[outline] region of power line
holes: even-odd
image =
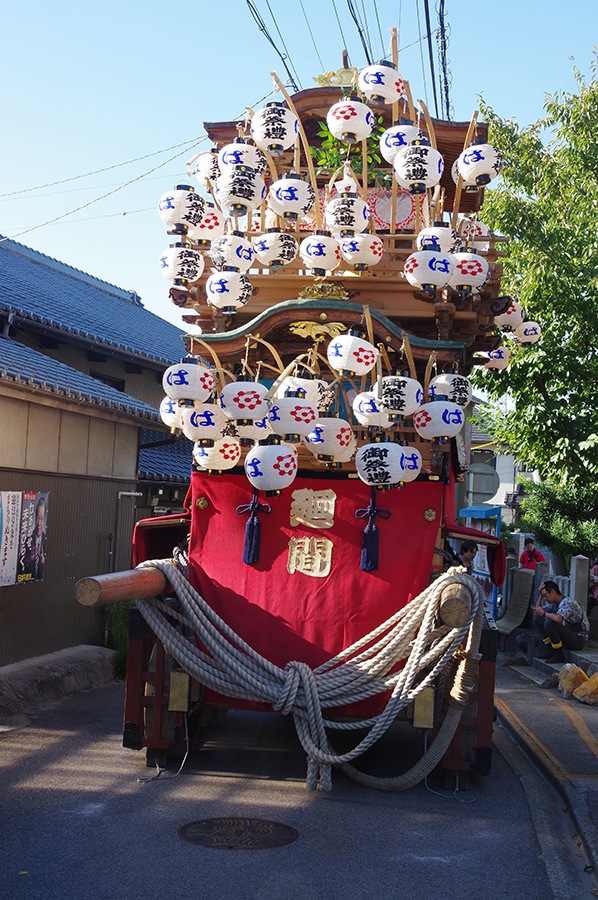
[[[378,12],[376,0],[374,0],[373,4],[376,21],[382,50],[382,58],[386,57],[386,49],[383,38],[381,28]]]
[[[347,52],[349,65],[351,62],[349,54],[348,42],[347,42],[343,32],[342,27],[338,13],[335,0],[332,0],[332,3],[334,10],[337,22],[343,43],[343,47]]]
[[[424,0],[424,5],[426,24],[428,35],[428,45],[430,68],[435,108],[436,117],[439,118],[439,113],[434,64],[434,57],[432,45],[432,40],[430,19],[429,4],[428,0]]]
[[[447,59],[447,51],[450,35],[450,27],[446,21],[445,16],[444,0],[439,0],[437,6],[437,10],[439,26],[437,37],[439,49],[439,64],[440,72],[439,76],[441,95],[441,104],[443,108],[443,113],[446,119],[450,121],[453,114],[453,109],[450,97],[450,87],[452,82],[452,78]]]
[[[321,71],[324,72],[325,71],[325,67],[318,50],[314,36],[312,31],[311,26],[304,7],[303,0],[299,0],[300,4],[312,41],[316,54],[318,57],[321,67]]]
[[[246,0],[247,5],[259,29],[264,35],[280,58],[285,68],[291,85],[294,91],[298,93],[299,89],[286,62],[287,56],[279,50],[271,36],[261,15],[251,0]]]
[[[289,52],[281,32],[276,19],[272,11],[269,0],[266,0],[266,4],[267,6],[283,46],[286,54],[292,67],[294,73],[301,88],[303,88],[301,81],[295,66],[292,62]]]
[[[424,93],[427,106],[428,104],[427,85],[425,73],[425,69],[423,57],[423,51],[422,44],[423,38],[421,32],[421,28],[419,6],[419,0],[416,0],[416,7],[418,30],[419,37],[420,55],[423,82],[424,88]]]
[[[362,20],[362,27],[364,28],[369,49],[372,60],[374,55],[373,53],[369,28],[365,7],[365,0],[361,0],[361,5],[363,17]]]
[[[359,19],[357,11],[352,0],[347,0],[347,5],[352,18],[359,34],[364,51],[367,62],[371,65],[373,60],[367,45],[363,31]]]

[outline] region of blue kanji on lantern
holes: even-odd
[[[468,165],[478,162],[482,161],[485,157],[482,151],[478,149],[466,152],[463,156],[462,159],[463,164]]]
[[[168,266],[168,261],[166,255],[163,255],[160,260],[160,264],[161,268],[167,268]]]
[[[280,408],[278,406],[274,405],[275,406],[272,406],[269,412],[269,417],[270,421],[280,421],[280,417],[278,414]]]
[[[450,262],[447,258],[443,257],[438,258],[433,256],[428,262],[428,267],[433,271],[437,271],[447,273],[449,272]]]
[[[173,209],[175,208],[174,201],[174,196],[169,195],[162,198],[161,199],[158,204],[158,207],[160,210]]]
[[[345,241],[342,246],[344,253],[348,254],[349,253],[354,253],[358,252],[359,248],[358,242],[355,239],[350,241]]]
[[[367,84],[373,84],[384,85],[384,73],[380,71],[375,71],[373,72],[367,72],[363,74],[363,81]]]
[[[315,243],[310,241],[306,248],[307,253],[315,257],[322,256],[326,256],[326,247],[324,243],[320,242]]]
[[[311,434],[310,434],[308,439],[310,443],[315,444],[320,443],[324,443],[324,439],[322,438],[323,430],[322,426],[316,426]]]
[[[253,256],[253,252],[251,248],[244,247],[240,244],[236,249],[236,253],[237,257],[244,260],[251,261]]]
[[[174,414],[177,410],[177,405],[172,399],[165,398],[164,403],[164,412],[167,414]]]
[[[190,421],[193,427],[211,427],[215,426],[215,414],[211,411],[206,410],[198,414],[195,410],[190,417]]]
[[[243,162],[243,151],[239,150],[232,151],[227,151],[222,155],[222,159],[225,164],[236,165],[241,165]]]
[[[442,419],[445,424],[460,424],[462,421],[462,414],[461,410],[453,410],[445,409],[442,414]]]
[[[265,237],[257,241],[254,241],[254,247],[257,252],[264,252],[269,249],[268,241]]]
[[[289,186],[282,188],[277,188],[274,193],[276,198],[280,201],[299,201],[298,189],[293,186]]]
[[[330,345],[329,350],[329,355],[336,357],[342,357],[342,344],[337,342]]]
[[[263,476],[265,474],[259,469],[260,462],[259,458],[253,457],[246,460],[246,466],[248,470],[248,476],[253,477]]]
[[[230,292],[227,282],[224,278],[218,281],[214,281],[210,282],[209,290],[213,293],[223,293]]]
[[[379,408],[372,397],[365,400],[361,398],[358,403],[358,411],[362,413],[374,413],[379,411]]]
[[[253,424],[255,427],[263,429],[267,429],[268,427],[268,416],[266,415],[260,420],[254,421]]]
[[[420,465],[420,460],[418,454],[414,453],[408,456],[404,455],[402,459],[402,463],[404,468],[408,470],[415,470],[419,469]]]
[[[176,370],[167,372],[166,380],[169,386],[176,385],[189,385],[189,382],[186,377],[189,373],[188,370],[180,369]]]

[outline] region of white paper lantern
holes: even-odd
[[[196,402],[193,406],[182,406],[180,419],[183,433],[190,441],[198,442],[206,446],[213,446],[215,441],[222,436],[222,432],[227,419],[219,406],[212,402],[206,402],[200,403]]]
[[[268,230],[260,236],[253,239],[253,246],[255,254],[259,262],[272,268],[279,268],[292,262],[298,254],[299,245],[293,235],[280,229],[274,228]]]
[[[363,232],[370,222],[370,210],[368,204],[359,196],[352,193],[343,193],[329,202],[326,207],[325,212],[326,224],[330,230],[343,236],[350,234]]]
[[[199,363],[196,358],[187,356],[179,363],[171,366],[165,371],[162,384],[166,395],[173,400],[194,400],[198,402],[204,402],[210,395],[215,385],[214,377],[209,369]]]
[[[357,451],[355,458],[355,468],[360,479],[366,484],[370,486],[391,487],[400,483],[404,472],[403,460],[404,456],[403,449],[400,445],[386,440],[382,440],[363,445]]]
[[[516,301],[513,300],[510,306],[505,313],[495,317],[494,321],[496,326],[500,328],[504,328],[509,330],[515,332],[523,322],[524,316],[524,311],[522,305]]]
[[[277,438],[272,437],[252,448],[248,451],[245,461],[245,472],[249,481],[254,488],[265,491],[266,496],[271,496],[279,493],[293,482],[297,473],[297,455],[293,448],[286,447],[279,442]]]
[[[531,321],[525,321],[515,331],[512,337],[518,343],[523,345],[528,344],[532,344],[538,341],[541,336],[541,329],[538,323]]]
[[[232,233],[221,236],[212,242],[209,254],[215,266],[220,270],[225,266],[232,266],[244,273],[249,269],[254,261],[255,254],[252,243],[240,231],[233,231]]]
[[[486,361],[483,366],[490,371],[499,371],[504,369],[509,365],[511,357],[511,352],[505,347],[501,346],[494,350],[489,352],[486,356]]]
[[[432,291],[443,287],[449,284],[454,271],[454,257],[437,249],[430,249],[417,251],[409,256],[404,263],[403,272],[408,282],[419,290]]]
[[[358,445],[357,436],[353,433],[349,443],[346,447],[336,452],[333,457],[333,463],[337,465],[350,462],[354,458]]]
[[[318,459],[332,464],[336,455],[341,454],[351,445],[354,435],[350,424],[344,419],[340,418],[334,414],[324,414],[319,418],[315,427],[304,438],[305,443],[308,448]]]
[[[252,119],[250,128],[252,137],[261,149],[266,151],[272,156],[279,156],[293,145],[299,130],[299,124],[295,115],[279,102],[272,102],[254,115]]]
[[[444,162],[440,153],[426,142],[422,141],[415,141],[407,147],[399,148],[393,163],[393,170],[397,181],[399,185],[413,194],[424,193],[428,188],[433,187],[440,181],[444,168]]]
[[[360,425],[371,430],[388,429],[392,428],[395,422],[390,420],[388,413],[381,409],[380,405],[381,399],[377,395],[377,391],[373,390],[359,393],[354,397],[352,405],[354,415]]]
[[[301,391],[294,392],[288,391],[284,396],[272,402],[268,414],[270,425],[275,434],[279,435],[287,441],[295,443],[312,431],[318,419],[318,411],[314,404],[310,403]]]
[[[243,424],[264,418],[268,413],[268,403],[265,398],[269,388],[265,385],[251,380],[240,380],[225,385],[220,394],[220,404],[226,416],[230,419],[236,420],[238,424]]]
[[[487,225],[480,221],[463,217],[459,223],[459,232],[461,236],[461,241],[464,246],[470,246],[474,247],[476,251],[487,251],[489,248],[489,240],[483,240],[490,237],[490,230]]]
[[[320,230],[315,230],[312,235],[302,240],[299,249],[301,258],[305,266],[311,270],[312,274],[318,276],[325,275],[327,271],[332,271],[337,267],[341,259],[340,248],[338,242],[328,231]]]
[[[427,140],[427,135],[416,126],[415,126],[411,120],[401,120],[384,131],[380,138],[380,152],[384,159],[391,165],[392,165],[399,149],[409,146],[410,143],[416,140]]]
[[[344,375],[365,375],[376,365],[378,351],[373,345],[362,337],[360,330],[351,328],[347,334],[340,335],[331,341],[327,349],[327,358],[332,368]]]
[[[160,404],[159,411],[162,421],[173,431],[180,430],[181,426],[181,409],[176,401],[167,396],[163,398]]]
[[[401,471],[400,485],[414,481],[420,473],[422,468],[422,459],[420,451],[415,447],[407,445],[405,446],[401,445],[402,457],[399,463]]]
[[[205,285],[208,302],[228,314],[234,314],[238,308],[245,305],[249,300],[252,294],[252,286],[248,277],[232,267],[224,266],[222,272],[211,275],[207,280]]]
[[[175,189],[164,194],[158,202],[158,209],[160,217],[171,233],[181,234],[185,235],[191,232],[200,222],[204,214],[206,202],[195,190],[191,185],[177,185]]]
[[[217,151],[214,149],[210,152],[205,152],[199,155],[195,162],[195,166],[193,171],[199,183],[204,187],[209,186],[210,182],[214,182],[220,174]]]
[[[215,183],[216,198],[222,210],[228,215],[234,217],[244,216],[250,211],[259,207],[266,195],[267,191],[264,181],[261,176],[249,166],[241,165],[239,166],[227,166]]]
[[[379,402],[380,408],[390,416],[391,420],[410,416],[420,408],[424,398],[422,386],[417,380],[403,374],[397,374],[382,377],[382,395]]]
[[[367,271],[370,267],[379,263],[384,253],[384,245],[382,240],[377,235],[366,232],[348,237],[342,238],[340,242],[340,248],[343,259],[352,266],[355,271]]]
[[[178,242],[166,250],[160,258],[161,274],[176,285],[184,286],[197,280],[201,275],[204,269],[204,260],[202,254],[192,248],[189,243]]]
[[[355,96],[351,96],[333,105],[327,113],[327,125],[334,137],[346,143],[353,143],[365,140],[370,136],[375,124],[375,117],[366,105]]]
[[[472,387],[471,383],[467,377],[454,373],[443,373],[436,376],[430,381],[428,391],[431,398],[444,397],[449,401],[458,405],[465,409],[471,401],[472,397]]]
[[[461,175],[462,181],[462,190],[468,193],[475,193],[478,191],[478,187],[475,182],[475,180],[471,182],[466,181]],[[456,159],[451,168],[451,176],[453,181],[456,186],[459,180],[460,174],[457,163],[458,162]]]
[[[219,152],[218,157],[218,162],[221,173],[227,166],[242,165],[248,166],[261,175],[265,171],[268,165],[266,156],[253,142],[249,143],[243,139],[236,139],[233,143],[225,145]]]
[[[502,165],[503,157],[499,150],[491,145],[482,141],[470,145],[457,159],[457,168],[462,177],[469,182],[474,182],[479,187],[486,185],[498,175]]]
[[[462,429],[465,419],[464,411],[458,404],[447,401],[438,400],[427,403],[417,411],[413,417],[413,422],[418,435],[427,440],[437,439],[443,442],[457,435]]]
[[[481,292],[489,277],[489,265],[486,259],[470,249],[465,249],[453,254],[454,268],[448,284],[460,293],[466,294]]]
[[[391,104],[397,102],[402,96],[404,92],[404,82],[393,63],[385,60],[364,68],[358,75],[358,88],[367,100],[375,104]]]
[[[313,404],[318,410],[325,410],[328,406],[330,402],[330,398],[326,382],[319,378],[291,375],[284,378],[277,390],[276,397],[281,398],[288,392],[303,392],[306,400]]]
[[[215,441],[214,445],[210,447],[203,446],[198,443],[194,445],[193,452],[193,458],[195,463],[201,468],[206,470],[219,472],[231,469],[240,463],[242,453],[239,441],[233,437],[222,437]]]
[[[284,175],[270,186],[269,197],[269,205],[275,213],[290,221],[295,221],[308,215],[314,206],[315,198],[315,192],[312,185],[302,180],[298,174],[292,173]]]
[[[225,230],[225,219],[221,211],[212,202],[206,202],[203,215],[199,223],[189,230],[189,235],[194,242],[202,247],[209,248],[212,241],[223,235]]]
[[[255,420],[248,424],[236,424],[235,429],[242,444],[251,444],[264,439],[273,433],[267,414],[263,418]]]
[[[462,242],[461,235],[446,222],[437,221],[431,226],[422,229],[417,236],[416,245],[418,250],[430,249],[433,245],[443,253],[448,254],[452,254],[460,249]]]

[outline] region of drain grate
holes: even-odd
[[[183,839],[194,844],[215,849],[257,850],[274,848],[291,843],[297,839],[298,833],[295,829],[282,823],[253,818],[228,817],[207,819],[187,823],[178,829],[178,835]]]

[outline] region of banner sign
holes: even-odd
[[[0,586],[12,585],[16,583],[39,582],[43,580],[46,561],[47,516],[49,492],[25,491],[27,492],[0,491]]]
[[[22,496],[20,492],[0,491],[0,586],[15,583],[16,577]]]

